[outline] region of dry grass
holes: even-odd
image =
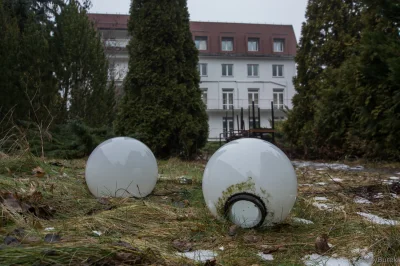
[[[351,250],[357,248],[369,248],[376,257],[400,257],[400,226],[375,225],[365,220],[356,212],[370,212],[384,218],[400,220],[400,200],[390,197],[389,187],[379,186],[399,165],[382,166],[379,171],[350,172],[327,170],[297,169],[299,184],[312,184],[323,182],[327,185],[299,186],[299,196],[291,215],[284,223],[276,227],[259,230],[239,230],[234,237],[227,235],[231,223],[214,219],[204,205],[201,187],[201,180],[205,162],[182,162],[176,159],[159,162],[160,179],[152,195],[143,200],[127,199],[114,199],[99,201],[91,195],[85,185],[84,174],[85,161],[44,161],[29,157],[25,158],[9,158],[0,160],[0,195],[4,198],[7,192],[17,193],[18,200],[37,208],[50,207],[55,211],[53,217],[37,216],[27,212],[21,213],[0,204],[0,265],[197,265],[193,261],[177,256],[173,241],[178,239],[191,245],[193,250],[206,249],[218,252],[217,265],[278,265],[303,265],[302,258],[306,255],[315,253],[314,243],[316,237],[324,233],[329,234],[329,242],[335,246],[327,255],[351,257]],[[320,210],[313,205],[315,196],[328,198],[329,202],[342,206],[342,210],[332,212]],[[265,250],[266,246],[284,245],[284,249],[274,253],[274,261],[269,262],[261,260],[256,253]],[[61,242],[49,243],[44,241],[45,235],[51,233],[61,235]],[[16,238],[19,242],[18,246],[1,245],[6,236]],[[363,196],[371,200],[373,204],[355,204],[354,196]],[[46,173],[41,177],[33,176],[30,170],[39,165]],[[177,180],[181,175],[193,178],[193,184],[179,184]],[[304,224],[293,222],[293,216],[310,220],[315,224]],[[382,199],[372,198],[378,192],[384,193]],[[342,182],[333,182],[333,178],[341,178]],[[53,232],[45,231],[50,227],[56,228]],[[102,232],[99,237],[94,231]]]

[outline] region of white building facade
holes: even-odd
[[[233,130],[238,130],[241,126],[240,116],[243,108],[244,129],[248,129],[253,127],[252,103],[254,100],[256,122],[258,126],[265,128],[271,127],[272,113],[271,107],[273,106],[275,120],[280,120],[285,118],[284,108],[292,109],[292,101],[295,91],[292,80],[296,73],[296,68],[294,59],[296,52],[296,40],[293,27],[285,25],[201,22],[191,22],[191,29],[194,41],[199,51],[199,71],[201,78],[200,86],[204,103],[206,104],[209,122],[209,140],[213,141],[227,136]],[[115,78],[117,85],[121,85],[128,70],[128,55],[126,47],[129,41],[129,36],[127,30],[127,21],[130,16],[122,15],[88,14],[102,34],[111,66],[110,74]],[[260,121],[258,121],[258,113],[260,113]]]

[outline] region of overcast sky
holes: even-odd
[[[286,24],[293,25],[295,32],[297,41],[299,41],[302,23],[305,19],[305,11],[308,0],[188,0],[188,5],[191,21],[209,21],[232,22],[255,23],[282,24]],[[130,0],[92,0],[92,7],[90,12],[97,13],[109,13],[129,14]]]

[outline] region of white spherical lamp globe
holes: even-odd
[[[213,215],[220,218],[224,217],[243,228],[250,228],[270,226],[280,223],[288,216],[295,203],[297,195],[297,179],[294,168],[286,155],[274,145],[266,141],[253,138],[243,138],[228,143],[221,147],[209,160],[205,169],[202,186],[204,198],[207,206]]]
[[[86,183],[91,193],[96,197],[134,197],[141,198],[146,196],[152,192],[156,184],[158,176],[158,170],[156,158],[150,149],[143,143],[135,139],[127,137],[117,137],[108,140],[100,144],[91,154],[87,162],[85,174]]]

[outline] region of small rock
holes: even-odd
[[[288,249],[282,245],[273,246],[267,245],[261,245],[261,250],[263,254],[270,254],[276,252],[286,251]]]
[[[236,225],[232,225],[229,229],[228,235],[230,236],[234,236],[236,235],[239,228],[240,227]]]
[[[4,240],[4,243],[9,246],[16,246],[20,244],[20,242],[17,238],[10,236],[6,236]]]
[[[24,228],[18,228],[16,229],[11,233],[19,237],[24,237],[26,234]]]
[[[192,250],[192,243],[186,241],[182,241],[182,240],[177,239],[173,241],[172,244],[178,251],[183,252],[187,252]]]
[[[330,248],[328,244],[328,235],[326,234],[322,234],[322,235],[317,237],[315,243],[315,247],[318,254],[324,253],[328,251]]]
[[[251,235],[245,235],[243,238],[244,241],[248,243],[255,243],[260,241],[261,240],[263,239],[259,236]]]
[[[216,259],[211,259],[213,260],[207,260],[205,264],[203,265],[206,266],[216,266],[217,264],[217,263]]]
[[[99,201],[97,202],[103,205],[109,205],[110,203],[110,202],[109,198],[103,197],[100,198],[96,201]]]
[[[44,239],[45,242],[50,243],[59,242],[61,240],[61,236],[56,234],[47,234]]]

